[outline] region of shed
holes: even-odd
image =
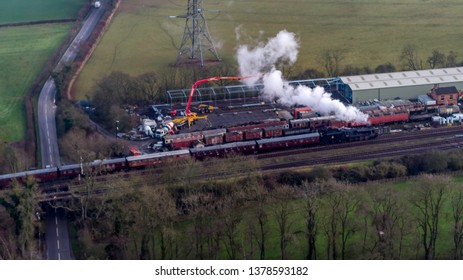
[[[463,67],[457,67],[453,68],[448,68],[398,72],[339,77],[343,84],[340,88],[342,89],[341,94],[348,100],[355,104],[361,103],[368,100],[389,100],[398,98],[405,99],[416,99],[421,95],[431,93],[432,89],[436,88],[455,87],[457,90],[463,88]]]

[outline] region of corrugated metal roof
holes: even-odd
[[[459,82],[463,82],[463,67],[458,67],[454,68],[432,69],[427,70],[411,71],[389,73],[367,74],[369,75],[348,76],[340,77],[342,82],[350,86],[352,90],[360,90],[397,87],[405,86],[422,85],[446,83]]]

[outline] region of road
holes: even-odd
[[[42,163],[42,167],[51,166],[60,166],[60,158],[56,131],[55,112],[55,106],[56,86],[51,76],[50,76],[41,91],[38,103],[38,121]],[[87,40],[93,30],[104,12],[104,2],[102,2],[101,8],[92,10],[84,21],[82,28],[66,51],[56,67],[54,71],[59,71],[63,66],[73,61],[77,55],[80,44],[86,40]]]
[[[55,115],[56,105],[55,107],[56,86],[51,76],[50,76],[41,91],[38,102],[38,122],[42,164],[42,167],[53,166],[61,166],[57,137]],[[64,209],[57,211],[53,210],[46,213],[46,233],[47,259],[56,260],[72,259],[69,238],[67,230],[67,222]],[[97,9],[92,9],[87,17],[84,21],[80,31],[62,57],[55,69],[55,71],[61,70],[63,66],[73,61],[76,57],[81,43],[87,40],[105,11],[106,7],[105,1],[101,1],[102,5]]]
[[[46,219],[46,226],[47,230],[46,235],[47,255],[47,259],[52,260],[68,260],[72,259],[71,250],[69,239],[69,235],[68,231],[67,224],[66,214],[64,209],[54,209],[50,208],[50,210],[47,210]]]

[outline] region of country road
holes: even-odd
[[[55,107],[56,86],[52,77],[50,76],[41,91],[38,102],[38,124],[42,165],[44,168],[48,166],[56,167],[61,165],[58,144],[56,128],[55,113],[56,105]],[[54,209],[46,213],[46,235],[47,259],[54,260],[72,259],[69,238],[67,231],[67,222],[64,210],[56,211]],[[65,65],[73,61],[76,57],[81,43],[87,40],[107,8],[106,1],[101,1],[102,4],[100,8],[93,8],[83,22],[81,29],[72,42],[56,66],[55,71],[59,71]]]

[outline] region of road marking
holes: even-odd
[[[58,225],[58,222],[56,214],[55,217],[55,224]]]
[[[60,255],[60,253],[58,253],[58,260],[61,260]]]
[[[59,237],[59,231],[57,226],[56,229],[56,236]]]
[[[57,241],[57,248],[59,251],[60,247],[60,243],[58,239]]]

